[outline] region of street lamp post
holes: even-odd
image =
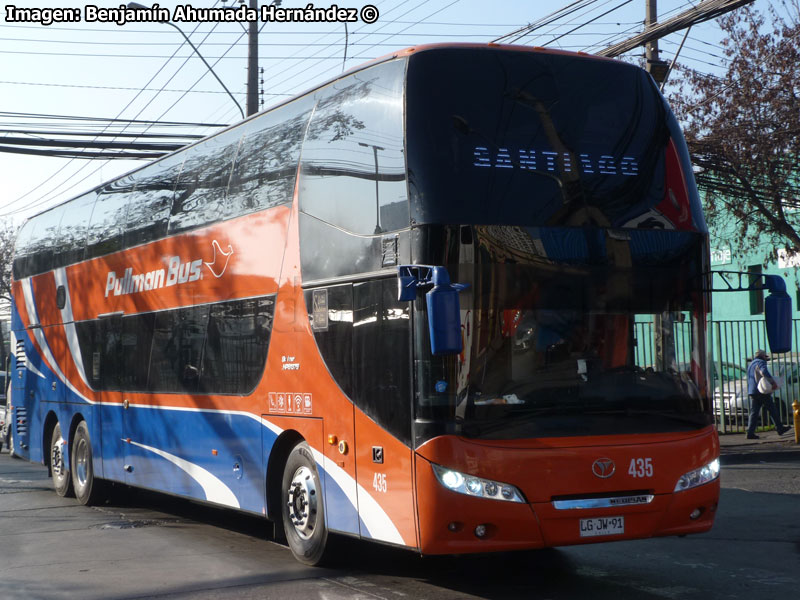
[[[175,24],[168,20],[160,21],[159,22],[164,24],[168,24],[178,30],[186,41],[216,79],[234,102],[241,113],[243,119],[245,118],[245,114],[240,104],[215,72],[211,66],[201,54],[196,46],[191,41],[187,35]],[[143,9],[148,10],[145,6],[135,2],[129,2],[126,7],[133,9]]]

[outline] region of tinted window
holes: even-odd
[[[31,275],[28,265],[31,253],[34,231],[38,223],[35,219],[29,219],[21,227],[17,235],[15,243],[13,270],[14,278],[18,280]]]
[[[84,366],[89,381],[96,389],[119,390],[119,379],[123,369],[120,355],[121,323],[121,317],[115,316],[88,322],[79,323],[77,328]]]
[[[152,312],[147,314],[135,315],[122,318],[122,329],[119,342],[121,346],[119,350],[121,363],[125,367],[119,374],[119,380],[120,389],[127,391],[143,391],[147,389],[151,345],[152,345],[155,316]]]
[[[544,53],[464,48],[432,50],[410,56],[407,89],[407,143],[413,218],[420,223],[474,224],[577,225],[590,221],[597,225],[622,226],[664,199],[664,151],[669,138],[668,121],[674,120],[649,76],[640,69],[620,62]]]
[[[397,301],[397,284],[395,279],[385,279],[353,285],[353,294],[355,309],[353,313],[353,358],[355,403],[380,425],[404,442],[410,445],[411,435],[410,352],[410,303]]]
[[[148,389],[152,391],[171,392],[198,392],[203,346],[205,339],[209,306],[199,306],[170,311],[157,312],[155,319]]]
[[[264,371],[274,315],[275,296],[271,296],[122,317],[118,316],[76,323],[78,338],[87,379],[93,389],[104,390],[237,394],[249,394],[258,383]]]
[[[392,231],[409,226],[403,135],[403,82],[405,61],[398,60],[361,71],[325,87],[317,94],[318,102],[303,147],[300,194],[301,211],[353,233],[372,234]]]
[[[100,360],[99,349],[100,345],[98,336],[96,331],[100,322],[99,320],[91,320],[93,321],[76,322],[75,324],[86,378],[90,385],[94,389],[102,389],[100,378]],[[94,353],[97,352],[96,359]]]
[[[247,393],[254,389],[262,375],[271,333],[274,308],[274,298],[262,298],[211,305],[200,382],[202,390],[223,393]]]
[[[127,216],[128,204],[135,199],[136,183],[132,175],[110,183],[101,190],[95,203],[87,233],[87,247],[86,258],[92,258],[116,252],[123,248],[123,234]]]
[[[219,220],[224,211],[225,194],[229,183],[232,165],[241,137],[241,131],[237,128],[213,137],[189,149],[179,177],[169,220],[169,233],[178,232]]]
[[[64,212],[63,204],[35,217],[36,223],[35,228],[27,244],[27,270],[29,274],[41,273],[53,269],[53,257],[54,249],[58,240],[58,231],[61,218]]]
[[[314,101],[313,96],[307,96],[269,112],[243,126],[244,136],[235,163],[227,199],[226,216],[236,216],[292,201],[298,162],[303,138]]]
[[[176,184],[186,155],[182,153],[164,158],[136,174],[136,197],[127,214],[124,242],[125,247],[130,247],[165,237]]]
[[[352,352],[353,320],[353,290],[351,284],[309,290],[305,292],[306,305],[315,339],[326,366],[336,382],[348,397],[353,397],[352,374],[353,369]]]
[[[54,251],[54,266],[60,267],[79,262],[84,259],[87,225],[91,217],[96,198],[96,192],[91,192],[69,202],[66,206],[60,222],[59,233],[59,242]]]

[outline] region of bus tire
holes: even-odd
[[[97,505],[102,495],[102,481],[94,477],[93,468],[93,453],[88,428],[85,421],[81,421],[75,432],[71,449],[71,463],[72,482],[76,498],[81,505]]]
[[[13,430],[9,424],[9,428],[7,440],[8,451],[10,456],[14,458],[19,458],[16,452],[14,443]]]
[[[306,442],[300,442],[290,452],[283,472],[281,494],[282,503],[281,507],[283,526],[287,542],[293,554],[298,561],[308,565],[318,565],[323,561],[329,533],[325,525],[324,502],[316,465],[310,448]]]
[[[64,459],[64,452],[66,445],[63,441],[60,424],[56,423],[51,436],[50,453],[50,469],[55,491],[61,497],[73,496],[72,480]]]

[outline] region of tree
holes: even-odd
[[[11,289],[12,267],[13,254],[17,231],[17,227],[13,226],[8,223],[0,224],[0,305],[6,304],[10,306],[11,300]]]
[[[706,74],[684,68],[680,68],[679,91],[669,99],[678,118],[682,122],[696,172],[698,186],[704,194],[706,216],[710,227],[719,231],[734,230],[738,235],[731,240],[742,252],[767,242],[774,249],[785,247],[788,251],[800,252],[800,79],[800,7],[797,0],[788,0],[784,3],[788,16],[783,18],[770,6],[770,26],[765,26],[765,17],[748,6],[718,19],[718,23],[726,35],[721,45],[728,62],[725,76]]]

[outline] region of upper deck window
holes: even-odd
[[[329,85],[317,93],[318,102],[304,141],[301,174],[300,207],[303,212],[352,233],[371,235],[395,231],[409,226],[403,132],[403,81],[405,61],[392,61],[353,74]]]

